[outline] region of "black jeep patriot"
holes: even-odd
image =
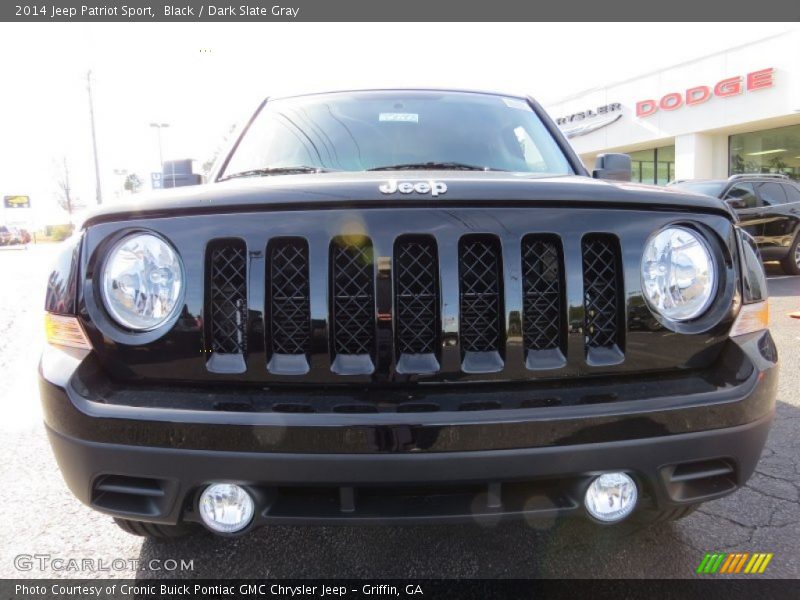
[[[603,155],[590,175],[540,105],[529,99],[495,94],[433,90],[388,90],[332,93],[266,100],[217,165],[211,184],[163,192],[145,203],[99,212],[68,242],[49,279],[46,306],[47,345],[40,366],[45,423],[58,463],[73,494],[132,533],[170,538],[204,526],[230,536],[266,524],[442,522],[583,515],[598,523],[678,519],[702,502],[734,492],[748,480],[759,458],[774,413],[778,355],[769,331],[765,278],[753,240],[736,226],[733,212],[719,199],[630,184],[629,159],[621,155]]]

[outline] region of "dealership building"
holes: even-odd
[[[792,31],[603,87],[586,91],[548,105],[547,110],[566,134],[586,165],[591,169],[598,154],[610,152],[628,153],[632,160],[632,180],[661,186],[675,179],[706,178],[725,178],[736,173],[784,173],[800,181],[800,31]]]

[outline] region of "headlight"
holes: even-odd
[[[716,267],[707,243],[699,234],[682,227],[669,227],[650,237],[644,251],[641,267],[644,295],[651,308],[660,315],[675,321],[684,321],[692,319],[703,313],[712,301],[716,282]]]
[[[107,310],[119,324],[129,329],[140,331],[152,330],[168,320],[180,307],[184,275],[181,260],[171,245],[155,235],[147,233],[137,233],[123,238],[111,250],[105,261],[102,274],[102,295]]]

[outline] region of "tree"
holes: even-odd
[[[70,225],[72,223],[72,217],[75,210],[85,206],[79,199],[73,196],[70,184],[70,176],[69,169],[66,157],[64,155],[60,165],[56,162],[56,177],[57,193],[56,198],[60,207],[68,213]]]
[[[132,193],[136,193],[141,189],[142,183],[139,177],[135,173],[131,173],[126,176],[123,186],[123,189]]]

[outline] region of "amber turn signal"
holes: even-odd
[[[49,313],[45,313],[45,331],[46,339],[49,344],[91,350],[91,345],[76,317]]]
[[[769,304],[768,299],[764,301],[752,304],[743,305],[735,322],[729,336],[733,337],[767,329],[769,326]]]

